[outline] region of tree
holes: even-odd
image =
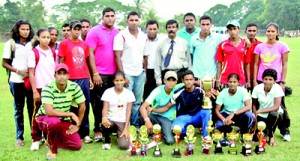
[[[16,22],[17,21],[21,18],[21,3],[17,1],[18,2],[12,2],[9,0],[7,0],[5,4],[2,6],[0,6],[0,31],[2,32],[6,32],[10,31],[13,26]]]
[[[36,30],[41,28],[45,28],[49,26],[48,25],[45,19],[46,13],[45,9],[42,2],[44,1],[42,0],[23,0],[21,4],[21,17],[25,19],[29,20],[29,21],[34,29]]]
[[[208,10],[208,11],[205,12],[204,15],[207,15],[211,17],[212,19],[212,23],[216,26],[224,26],[228,20],[229,18],[226,17],[227,14],[225,13],[228,11],[228,7],[222,4],[218,4],[216,5]]]

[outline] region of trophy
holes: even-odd
[[[194,137],[195,133],[195,129],[193,125],[188,125],[187,128],[186,132],[186,136],[184,138],[186,145],[186,150],[184,154],[184,155],[188,156],[186,155],[193,155],[194,151],[193,151],[195,140],[196,142],[196,137]]]
[[[223,137],[224,136],[222,132],[218,131],[215,131],[212,135],[213,140],[217,142],[216,146],[215,144],[215,149],[214,153],[217,154],[223,154],[222,145],[221,147],[220,141]]]
[[[248,156],[252,154],[252,142],[253,134],[249,133],[245,133],[244,135],[243,133],[243,138],[244,144],[242,149],[242,153],[244,156]]]
[[[140,155],[142,156],[146,156],[147,154],[147,150],[148,150],[147,148],[147,144],[149,140],[148,137],[148,130],[145,125],[144,125],[140,127],[140,138],[141,146]]]
[[[161,140],[161,126],[158,124],[156,124],[153,126],[154,140],[156,142],[156,146],[154,150],[153,155],[155,157],[162,157],[162,154],[160,149],[158,145],[158,144]]]
[[[137,155],[136,148],[136,140],[137,138],[136,127],[132,125],[129,127],[130,141],[130,148],[129,148],[130,150],[129,155],[131,156],[135,156]]]
[[[239,136],[239,134],[235,131],[237,130],[233,130],[233,131],[227,134],[227,138],[229,139],[230,143],[228,153],[231,154],[235,155],[239,154],[237,152],[236,142]]]
[[[214,128],[212,126],[213,122],[211,119],[208,123],[208,125],[210,126],[206,127],[207,132],[208,130],[208,134],[207,136],[203,138],[202,142],[203,152],[201,153],[205,154],[209,154],[209,150],[212,146],[212,142],[213,143],[210,135]]]
[[[263,130],[267,127],[266,126],[265,122],[261,121],[259,121],[257,125],[257,127],[259,131],[257,135],[258,139],[258,143],[260,143],[256,146],[255,151],[256,154],[261,154],[265,152],[266,139],[265,141],[264,136]]]
[[[202,83],[204,91],[207,92],[211,91],[213,87],[214,81],[214,79],[210,76],[207,74],[206,75],[202,80]],[[212,103],[210,99],[211,98],[205,97],[203,103],[204,101],[203,105],[203,109],[212,109]]]
[[[179,150],[180,136],[181,131],[182,133],[182,129],[179,125],[175,125],[173,128],[173,133],[175,134],[174,138],[175,138],[176,145],[175,149],[173,149],[172,153],[172,157],[179,158],[181,157],[180,148]]]

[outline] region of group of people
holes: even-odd
[[[9,78],[10,90],[14,98],[14,102],[16,130],[16,146],[24,146],[24,126],[23,111],[26,97],[27,108],[31,129],[32,141],[31,150],[38,150],[41,138],[46,138],[49,148],[46,159],[56,159],[58,147],[79,150],[83,143],[91,143],[89,118],[89,105],[91,104],[94,116],[94,142],[103,141],[102,149],[111,149],[111,133],[117,132],[118,144],[121,149],[129,149],[129,124],[138,127],[145,124],[150,133],[154,124],[161,124],[162,133],[166,144],[174,144],[174,138],[172,132],[172,126],[179,125],[183,129],[181,135],[186,134],[186,127],[191,124],[201,129],[203,140],[209,135],[206,129],[209,120],[213,120],[217,129],[225,133],[230,131],[230,125],[239,126],[242,134],[255,130],[255,122],[262,120],[267,124],[266,133],[269,139],[270,145],[275,145],[274,134],[277,125],[285,141],[290,141],[289,127],[290,122],[284,102],[284,93],[289,49],[287,45],[278,40],[279,30],[278,25],[274,23],[267,25],[266,30],[267,42],[261,42],[255,38],[259,27],[253,23],[247,25],[246,29],[247,39],[239,37],[240,25],[237,20],[229,20],[226,25],[229,36],[228,40],[222,35],[211,32],[212,20],[209,16],[202,16],[199,21],[199,29],[196,25],[196,17],[192,12],[184,15],[184,28],[180,29],[177,20],[168,20],[165,26],[167,37],[158,35],[159,23],[155,20],[148,20],[146,26],[146,34],[139,28],[140,18],[139,13],[132,11],[127,15],[127,26],[123,31],[119,31],[114,25],[116,19],[115,10],[109,7],[102,10],[102,22],[91,28],[89,21],[84,18],[80,21],[74,20],[61,26],[64,39],[58,45],[57,40],[59,31],[55,28],[39,29],[34,43],[33,40],[34,33],[30,23],[25,20],[19,20],[11,30],[12,39],[5,43],[2,59],[2,66],[9,71]],[[207,76],[212,79],[213,87],[210,91],[204,91],[202,83]],[[213,101],[213,110],[203,108],[203,101],[206,97]],[[252,93],[252,101],[250,100],[249,89]]]

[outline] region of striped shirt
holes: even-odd
[[[42,115],[46,115],[46,112],[44,106],[45,104],[49,104],[53,105],[53,109],[56,110],[63,112],[69,112],[72,102],[74,102],[77,104],[79,104],[85,101],[85,98],[82,91],[80,87],[77,83],[72,82],[68,80],[66,88],[64,92],[60,92],[56,85],[56,81],[54,80],[42,89],[41,98],[42,103],[41,107],[37,113],[36,116]],[[68,118],[64,118],[64,120],[70,120],[69,116]]]

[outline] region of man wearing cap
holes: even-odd
[[[81,89],[78,84],[68,80],[69,78],[69,67],[65,64],[61,63],[56,66],[55,71],[55,80],[54,80],[43,88],[41,95],[42,103],[41,107],[37,113],[35,118],[37,122],[39,127],[43,132],[47,133],[47,137],[49,145],[49,150],[47,154],[46,159],[56,159],[56,155],[58,152],[58,148],[61,148],[73,150],[79,150],[82,145],[80,137],[77,132],[81,126],[86,106],[85,105],[85,98]],[[78,105],[78,116],[71,112],[70,113],[70,108],[73,101]]]
[[[64,62],[70,69],[69,74],[69,79],[72,81],[77,83],[81,88],[86,99],[85,104],[86,108],[85,113],[79,133],[81,137],[85,143],[91,143],[92,141],[89,135],[89,122],[88,118],[89,112],[90,92],[90,88],[93,88],[93,84],[90,79],[90,76],[88,66],[92,65],[86,65],[90,62],[88,61],[89,55],[89,50],[87,44],[83,41],[78,38],[81,32],[81,22],[76,20],[70,21],[71,34],[69,38],[64,40],[60,43],[58,56],[59,56],[60,63]],[[76,108],[71,108],[74,109],[74,112],[77,113]]]
[[[167,111],[176,104],[176,119],[173,121],[172,126],[179,125],[182,129],[181,135],[186,135],[186,126],[191,125],[202,128],[202,138],[206,137],[208,134],[206,128],[208,125],[208,121],[210,120],[211,110],[202,108],[203,104],[204,97],[211,97],[211,92],[206,92],[199,87],[194,86],[195,80],[194,75],[192,71],[188,70],[183,73],[182,80],[185,86],[176,90],[166,106],[156,109],[155,112],[160,113]]]
[[[226,26],[230,37],[226,40],[220,43],[217,50],[216,56],[216,60],[218,63],[218,69],[216,81],[216,88],[219,90],[227,86],[227,80],[228,76],[232,73],[235,73],[239,75],[240,79],[239,83],[243,86],[251,87],[250,82],[250,64],[251,58],[248,50],[245,43],[245,39],[240,38],[239,35],[240,29],[240,25],[238,21],[236,20],[232,20],[228,21]],[[245,65],[246,73],[244,70],[244,63]]]
[[[145,125],[149,130],[150,131],[152,130],[153,124],[157,124],[161,125],[164,139],[166,144],[172,144],[174,143],[174,139],[171,128],[172,123],[176,116],[176,109],[174,104],[169,110],[168,110],[164,112],[156,112],[157,110],[158,109],[163,107],[167,105],[175,90],[183,86],[183,84],[180,84],[176,85],[178,79],[177,76],[176,72],[172,71],[167,71],[164,77],[164,85],[161,85],[155,88],[150,94],[142,105],[140,109],[140,111],[142,118],[140,119],[141,123],[141,124],[145,124]]]

